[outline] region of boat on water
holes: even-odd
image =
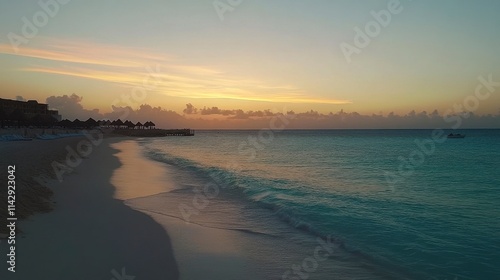
[[[451,133],[447,135],[447,138],[465,138],[465,135],[463,134],[455,134]]]

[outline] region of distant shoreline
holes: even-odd
[[[9,141],[9,138],[21,140],[28,140],[39,139],[46,140],[76,136],[81,136],[88,131],[100,131],[106,137],[121,137],[125,136],[134,137],[155,137],[178,136],[194,136],[195,131],[190,129],[128,129],[102,128],[98,127],[93,129],[77,129],[55,128],[4,128],[0,129],[0,141]]]

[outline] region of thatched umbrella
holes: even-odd
[[[59,126],[67,128],[67,127],[71,127],[72,126],[72,122],[67,119],[63,120],[58,123]]]
[[[96,122],[93,118],[90,118],[84,122],[84,125],[88,128],[92,128],[98,126],[97,120]]]
[[[117,128],[120,128],[124,125],[123,120],[122,122],[119,118],[118,120],[116,120],[115,126],[116,124]]]
[[[76,128],[82,127],[84,126],[84,122],[80,121],[79,119],[75,119],[72,123],[72,126]]]
[[[132,129],[130,128],[134,128],[135,125],[130,121],[128,120],[126,120],[124,124],[127,128]]]
[[[108,127],[112,125],[112,122],[110,120],[106,120],[104,123],[104,125]]]

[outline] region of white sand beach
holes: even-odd
[[[141,203],[127,203],[126,200],[144,197],[172,190],[175,186],[166,184],[170,175],[167,169],[159,163],[142,158],[137,144],[132,138],[106,138],[70,173],[64,175],[62,182],[52,179],[47,180],[46,186],[54,192],[51,202],[53,210],[47,213],[37,213],[17,223],[20,231],[16,237],[16,273],[8,272],[5,267],[0,272],[0,279],[133,279],[185,279],[260,279],[254,274],[259,271],[242,257],[237,241],[239,233],[217,229],[211,229],[194,224],[188,224],[181,220],[144,211],[140,213]],[[14,142],[2,143],[2,153],[6,156],[1,163],[3,169],[11,160],[19,170],[30,165],[29,173],[18,173],[19,179],[23,176],[41,175],[46,178],[54,177],[52,163],[55,159],[62,163],[66,159],[68,147],[75,149],[83,138],[71,138],[46,141]],[[4,239],[0,244],[0,261],[5,264],[8,247]],[[29,153],[37,153],[37,157],[29,157]],[[16,203],[23,203],[21,198]]]
[[[148,216],[132,209],[119,200],[113,198],[114,188],[110,181],[113,171],[121,165],[113,155],[116,151],[111,148],[109,144],[120,140],[115,138],[109,138],[93,149],[92,153],[76,167],[74,172],[64,177],[63,182],[50,181],[49,185],[54,192],[54,210],[48,213],[35,215],[17,224],[23,233],[18,233],[16,245],[16,273],[8,272],[5,266],[0,272],[0,279],[112,279],[118,275],[130,275],[140,279],[178,279],[178,272],[169,237],[163,228]],[[11,153],[9,159],[16,159],[18,169],[22,169],[24,164],[36,164],[27,157],[19,158],[27,145],[31,148],[44,148],[40,153],[55,154],[49,150],[65,150],[65,145],[76,145],[77,141],[65,139],[41,142],[5,143],[9,149],[4,153]],[[2,241],[0,260],[4,265],[6,262],[7,243]],[[50,172],[50,168],[45,168],[45,172]],[[17,203],[22,203],[20,198]]]

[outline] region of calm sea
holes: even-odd
[[[433,130],[315,130],[311,131],[200,131],[193,137],[173,137],[139,140],[145,156],[153,160],[163,162],[175,171],[176,190],[150,198],[166,202],[153,204],[155,212],[176,216],[204,226],[240,231],[254,243],[243,252],[260,266],[268,279],[500,279],[500,130],[461,130],[467,136],[462,139],[433,138]],[[336,246],[327,258],[314,258],[315,248],[321,243],[318,239],[329,240]],[[286,274],[294,265],[300,267],[300,272]]]

